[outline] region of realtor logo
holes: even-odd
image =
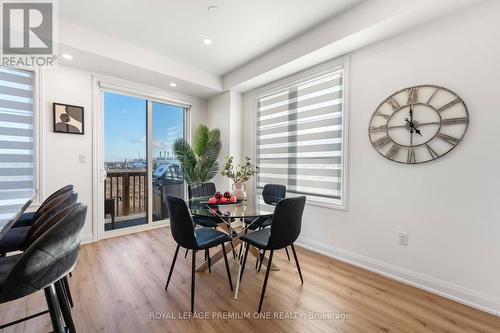
[[[2,65],[9,66],[38,66],[51,65],[55,59],[54,52],[54,2],[50,1],[34,1],[30,2],[18,1],[2,1]],[[38,57],[30,56],[31,55],[38,55]]]

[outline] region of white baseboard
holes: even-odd
[[[301,237],[297,240],[296,244],[302,247],[362,268],[432,293],[495,315],[500,317],[500,299],[496,297],[474,290],[445,281],[384,262],[322,243],[317,242],[306,238]]]
[[[82,235],[80,239],[81,239],[81,244],[86,244],[94,242],[93,236],[92,234],[88,234],[86,235]]]

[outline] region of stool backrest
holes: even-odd
[[[208,183],[190,184],[188,186],[188,198],[190,199],[200,197],[209,196],[213,196],[216,192],[216,188],[215,184],[211,182],[206,182]]]
[[[172,235],[177,244],[184,248],[190,249],[194,249],[197,247],[197,243],[194,231],[194,224],[188,207],[186,203],[183,199],[173,196],[167,194],[167,206],[170,218],[170,227]]]
[[[268,244],[268,249],[280,249],[293,244],[300,234],[303,211],[305,206],[306,198],[305,196],[298,196],[300,197],[286,198],[279,201],[275,209],[273,216]]]
[[[0,290],[0,301],[3,302],[25,296],[47,287],[60,279],[69,273],[73,268],[76,262],[80,246],[80,240],[79,235],[84,225],[87,211],[87,206],[79,203],[67,208],[66,208],[62,217],[56,216],[57,222],[27,248],[8,275]]]
[[[53,200],[60,196],[70,192],[73,191],[73,185],[66,185],[53,193],[42,203],[35,213],[33,217],[33,221],[35,220],[46,212],[51,207],[50,205]]]
[[[34,241],[45,231],[52,225],[49,222],[55,223],[50,219],[54,216],[66,208],[72,206],[77,202],[78,194],[75,192],[69,192],[56,197],[47,205],[47,208],[44,214],[36,218],[33,223],[29,231],[26,236],[26,239],[24,244],[24,248],[26,248]]]

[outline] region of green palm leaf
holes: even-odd
[[[206,182],[213,178],[217,174],[218,168],[218,164],[217,160],[221,150],[222,145],[220,139],[220,129],[209,130],[207,126],[201,125],[196,129],[193,140],[192,148],[184,139],[180,138],[174,140],[173,147],[174,152],[181,165],[185,179],[188,184]]]

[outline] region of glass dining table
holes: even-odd
[[[219,219],[220,223],[218,225],[221,229],[225,230],[232,239],[233,249],[236,249],[241,243],[239,239],[244,234],[256,223],[265,218],[272,217],[276,204],[283,198],[270,196],[253,195],[244,200],[230,204],[208,204],[209,197],[201,197],[193,198],[187,201],[192,216],[197,217],[210,217]],[[210,256],[212,264],[220,260],[223,256],[222,250]],[[208,270],[208,259],[195,269],[199,272]],[[256,248],[251,247],[248,252],[260,260],[260,253]],[[237,298],[239,287],[239,277],[241,273],[241,258],[240,261],[240,270],[238,276],[235,298]],[[225,249],[226,253],[232,251],[231,246],[228,242]],[[240,220],[245,219],[246,223],[235,225],[236,220]],[[273,263],[270,270],[279,270]],[[262,264],[267,267],[267,259],[264,258]],[[243,249],[239,253],[244,253]]]

